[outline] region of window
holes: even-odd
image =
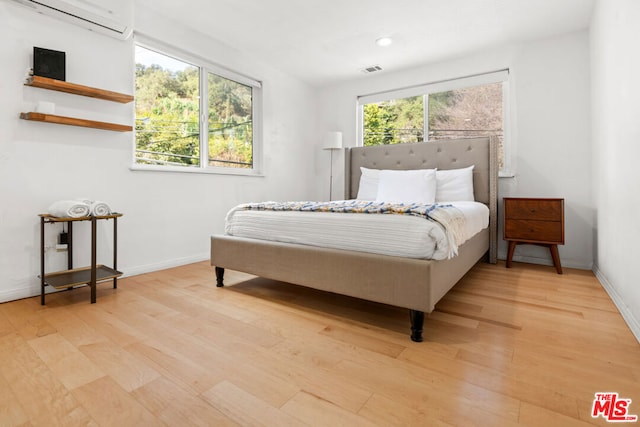
[[[478,136],[497,136],[499,144],[499,162],[500,170],[503,175],[509,174],[509,162],[505,137],[508,133],[507,118],[508,86],[507,82],[508,72],[504,71],[447,81],[378,94],[359,97],[359,104],[362,108],[361,115],[362,145],[393,144]]]
[[[239,173],[243,170],[258,171],[256,151],[258,147],[256,135],[257,117],[256,101],[260,92],[260,83],[214,66],[199,58],[180,59],[139,44],[135,47],[136,77],[136,119],[135,164],[143,168],[167,170],[224,170]]]

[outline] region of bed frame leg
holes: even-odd
[[[224,268],[219,267],[215,267],[216,280],[217,280],[216,286],[218,287],[222,287],[224,286],[223,282],[224,276]]]
[[[409,315],[410,313],[411,329],[411,340],[415,342],[422,342],[423,340],[422,334],[423,330],[424,318],[424,312],[415,310],[410,310]]]

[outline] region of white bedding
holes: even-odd
[[[442,226],[435,221],[408,215],[387,215],[317,212],[277,211],[261,211],[232,209],[227,216],[225,231],[227,235],[265,240],[302,244],[404,257],[437,260],[446,259],[449,251],[448,242]],[[465,218],[465,241],[489,225],[489,210],[486,205],[476,202],[448,202],[460,210]]]

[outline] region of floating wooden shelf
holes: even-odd
[[[59,124],[76,126],[100,129],[115,131],[126,132],[134,130],[132,126],[83,119],[33,112],[20,113],[20,118],[25,120],[36,121]]]
[[[129,103],[134,100],[134,96],[106,90],[81,85],[39,76],[31,76],[25,84],[25,85],[68,93],[122,103]]]
[[[47,285],[51,286],[57,289],[63,289],[91,283],[91,267],[85,267],[69,270],[61,271],[53,273],[45,274],[44,278]],[[101,265],[96,265],[96,282],[99,282],[113,279],[121,276],[123,273],[112,268]]]

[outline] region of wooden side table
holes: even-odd
[[[506,264],[507,268],[511,267],[513,254],[518,244],[533,244],[548,247],[551,253],[554,265],[558,274],[562,274],[562,269],[557,244],[564,244],[564,199],[556,198],[503,198],[504,216],[503,239],[509,242],[508,253]]]
[[[123,215],[122,213],[114,213],[103,216],[91,216],[75,218],[55,217],[48,214],[40,214],[41,247],[40,256],[41,305],[45,305],[45,286],[51,286],[57,289],[69,289],[81,285],[89,285],[91,289],[91,303],[96,303],[96,283],[108,280],[113,280],[113,288],[117,289],[117,280],[123,273],[117,270],[117,219]],[[68,270],[45,273],[45,225],[53,223],[66,223],[68,227]],[[73,268],[73,224],[80,221],[91,221],[91,265],[79,268]],[[97,221],[113,219],[113,267],[108,267],[97,263]]]

